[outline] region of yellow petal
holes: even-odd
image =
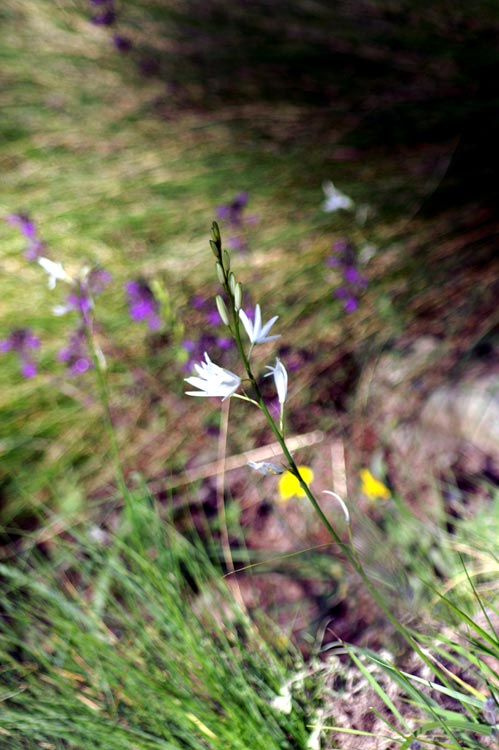
[[[288,471],[281,475],[278,484],[279,499],[284,502],[293,497],[298,497],[303,498],[307,496],[300,484],[298,479]],[[298,468],[303,480],[308,484],[312,483],[314,476],[313,472],[308,466],[298,466]]]
[[[378,479],[376,479],[368,469],[361,469],[359,474],[361,481],[361,490],[365,495],[371,499],[387,499],[391,497],[391,493],[388,487]]]

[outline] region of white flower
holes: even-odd
[[[354,201],[335,187],[332,181],[323,182],[323,190],[326,198],[322,205],[322,209],[326,212],[334,212],[340,209],[350,209],[354,207]]]
[[[279,402],[282,406],[286,400],[288,381],[288,375],[286,370],[279,358],[276,358],[276,364],[274,367],[270,366],[265,367],[271,371],[263,376],[266,377],[273,375],[278,397]]]
[[[52,311],[55,316],[63,316],[67,314],[69,312],[73,310],[73,308],[68,305],[55,305],[57,306],[53,306]]]
[[[42,256],[37,259],[39,264],[49,276],[48,284],[50,289],[54,289],[58,280],[71,283],[72,281],[71,277],[66,273],[61,263],[55,262],[43,256]]]
[[[184,381],[201,390],[185,392],[187,395],[205,397],[220,397],[224,400],[233,394],[240,385],[241,380],[236,374],[217,365],[211,361],[206,351],[204,354],[205,361],[200,364],[195,364],[194,367],[199,376],[186,377]]]
[[[276,339],[280,337],[280,334],[268,336],[269,331],[278,318],[278,316],[274,316],[266,323],[262,327],[262,319],[260,306],[258,303],[255,308],[254,323],[249,319],[244,310],[240,309],[238,313],[243,324],[249,339],[252,345],[265,343]]]
[[[282,688],[279,694],[274,697],[270,703],[271,707],[285,714],[290,714],[292,710],[292,697],[289,685],[285,684]]]
[[[261,462],[249,461],[248,466],[258,472],[264,475],[276,475],[284,473],[285,469],[274,464],[270,462],[263,461]]]

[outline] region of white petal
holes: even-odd
[[[271,328],[278,319],[279,316],[275,316],[269,320],[263,327],[260,333],[259,338],[260,341],[270,341],[280,337],[280,334],[276,334],[269,337],[267,335]]]
[[[254,323],[254,333],[255,339],[258,339],[260,336],[262,321],[260,305],[256,304],[255,310]]]
[[[253,336],[253,326],[250,320],[243,309],[239,309],[239,315],[249,339],[251,343],[254,343]]]

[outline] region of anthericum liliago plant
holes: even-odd
[[[344,541],[323,511],[310,485],[314,475],[297,465],[286,443],[284,420],[284,412],[288,391],[288,374],[282,361],[277,357],[274,364],[267,365],[264,377],[273,377],[274,384],[280,409],[278,421],[274,420],[264,398],[253,370],[252,355],[255,346],[275,340],[281,334],[269,334],[279,316],[273,316],[264,324],[260,305],[256,304],[252,320],[242,308],[243,294],[242,286],[231,267],[230,251],[222,247],[222,240],[218,224],[213,222],[210,246],[216,260],[216,272],[224,294],[216,295],[216,305],[221,318],[235,342],[243,370],[241,375],[221,367],[211,360],[209,353],[205,352],[203,361],[194,365],[195,374],[184,379],[194,390],[186,391],[187,395],[196,397],[233,398],[242,399],[260,410],[268,423],[282,450],[283,460],[280,465],[264,461],[248,463],[251,468],[264,475],[285,475],[294,482],[290,495],[307,498],[332,538],[362,580],[374,601],[384,613],[396,631],[403,637],[426,664],[436,671],[410,631],[391,610],[378,586],[372,581],[365,570],[354,546],[350,528],[350,516],[346,503],[336,492],[325,491],[335,498],[342,508],[348,529],[348,542]]]

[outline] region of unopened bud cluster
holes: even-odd
[[[212,237],[210,240],[210,246],[216,259],[216,269],[218,280],[226,292],[229,298],[233,319],[241,308],[242,300],[242,286],[236,279],[235,275],[230,269],[231,260],[229,251],[222,247],[220,231],[217,223],[213,221],[212,228]],[[217,309],[224,324],[230,327],[231,323],[231,318],[225,301],[221,295],[216,295],[216,301]]]

